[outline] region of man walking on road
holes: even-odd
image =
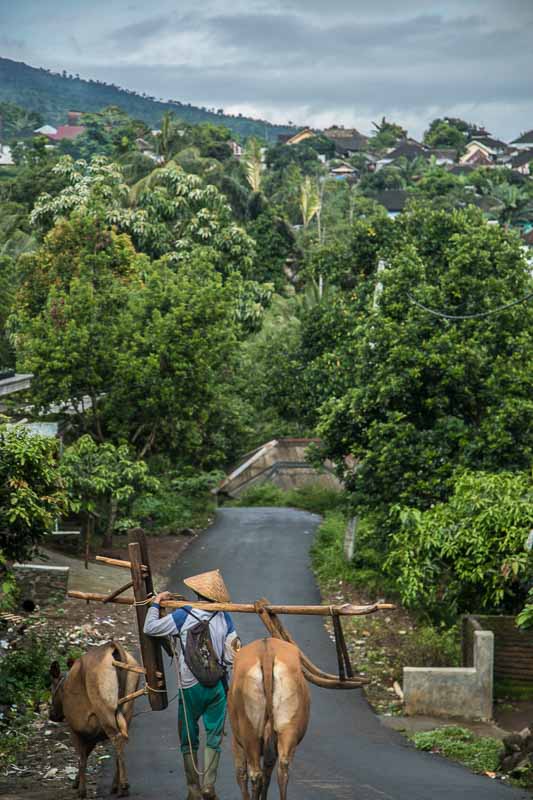
[[[155,597],[146,617],[144,631],[146,635],[172,637],[177,645],[174,649],[178,662],[180,696],[179,701],[178,724],[188,790],[187,800],[217,800],[215,785],[220,757],[227,702],[226,696],[230,670],[233,663],[234,655],[240,644],[232,619],[228,613],[196,608],[192,605],[177,609],[172,614],[160,617],[160,602],[171,598],[170,592],[162,592]],[[219,571],[215,570],[186,578],[183,583],[195,592],[200,602],[230,602],[229,594]],[[199,719],[203,720],[206,737],[202,788],[200,784],[200,771],[198,767]]]

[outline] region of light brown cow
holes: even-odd
[[[50,670],[52,678],[52,698],[50,719],[54,721],[66,720],[71,730],[74,745],[79,755],[79,768],[75,784],[80,798],[86,797],[86,769],[88,757],[97,743],[109,739],[114,746],[116,753],[116,765],[112,788],[120,796],[126,796],[129,791],[123,755],[124,745],[128,738],[128,728],[133,712],[133,700],[118,708],[118,699],[136,690],[139,682],[139,674],[114,667],[113,659],[138,667],[136,660],[118,643],[110,642],[103,645],[92,648],[74,662],[67,673],[62,674],[57,661],[52,664]]]
[[[266,800],[272,772],[278,758],[278,780],[280,799],[286,800],[289,769],[296,748],[305,735],[309,719],[310,703],[309,692],[301,667],[299,649],[293,645],[279,639],[267,638],[255,641],[244,647],[236,654],[233,675],[228,698],[228,708],[233,734],[233,747],[237,779],[244,800],[250,800],[248,789],[248,777],[252,787],[252,800]]]

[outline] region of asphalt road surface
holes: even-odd
[[[361,690],[336,691],[312,687],[311,721],[305,738],[297,751],[291,772],[289,787],[289,800],[513,800],[529,797],[527,793],[512,789],[487,777],[473,775],[461,766],[434,755],[417,751],[411,747],[403,736],[384,727],[369,706]],[[309,564],[309,550],[319,518],[312,514],[284,508],[227,508],[219,511],[214,525],[190,545],[172,571],[170,589],[183,592],[182,579],[189,575],[220,567],[234,602],[249,602],[264,596],[274,603],[320,603],[320,598]],[[133,721],[126,757],[132,796],[138,800],[184,800],[186,793],[182,764],[177,742],[177,710],[175,701],[164,711],[143,714]],[[301,617],[283,618],[299,644],[315,663],[328,671],[336,672],[334,646],[325,632],[321,617]],[[234,780],[229,734],[225,741],[217,788],[221,800],[240,800],[240,793]],[[265,630],[255,615],[241,614],[235,619],[243,644],[265,635]],[[176,684],[172,666],[167,665],[167,683],[170,698],[174,697]],[[107,790],[111,783],[111,766],[109,762],[100,787]],[[269,796],[277,799],[278,791],[274,774]],[[143,710],[147,705],[144,697],[135,710]]]

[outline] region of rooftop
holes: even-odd
[[[533,144],[533,130],[531,130],[521,134],[518,138],[512,141],[511,144]]]
[[[86,130],[85,126],[73,125],[61,125],[57,130],[55,134],[48,134],[48,139],[55,141],[68,140],[72,140],[76,138]]]
[[[408,192],[404,190],[385,190],[375,194],[373,199],[377,202],[382,205],[390,212],[398,212],[404,209],[409,198]]]

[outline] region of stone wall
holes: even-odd
[[[53,604],[64,599],[68,589],[69,567],[63,567],[47,565],[27,564],[15,564],[13,568],[20,595],[20,604],[27,600],[31,600],[37,605],[43,606]]]

